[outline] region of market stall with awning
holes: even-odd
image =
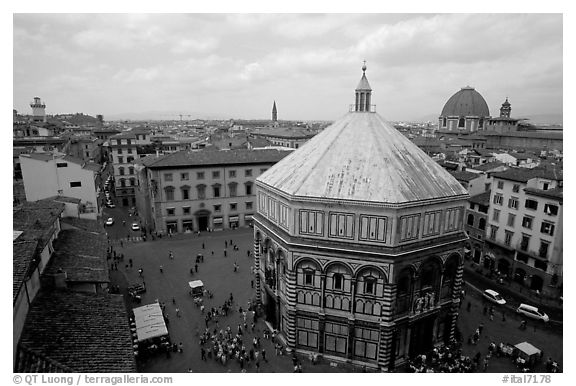
[[[141,342],[153,338],[168,335],[168,331],[166,326],[161,308],[159,303],[154,303],[133,309],[134,319],[136,326],[136,330],[138,341]]]

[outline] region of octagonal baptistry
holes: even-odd
[[[462,284],[463,244],[467,237],[463,229],[463,215],[468,193],[452,176],[379,115],[370,104],[371,89],[364,73],[356,92],[353,110],[272,167],[257,179],[257,213],[254,217],[254,253],[256,273],[257,301],[267,320],[290,349],[319,354],[330,359],[386,371],[403,364],[408,359],[449,341],[454,335]]]

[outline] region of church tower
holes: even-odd
[[[511,105],[508,100],[508,98],[507,97],[505,101],[502,105],[500,109],[500,117],[505,117],[510,118],[511,112]]]
[[[272,120],[273,122],[277,122],[277,108],[274,100],[272,111]]]
[[[34,97],[34,100],[30,105],[32,109],[33,117],[33,121],[36,122],[46,122],[46,117],[45,110],[46,104],[42,103],[40,97]]]

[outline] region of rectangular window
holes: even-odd
[[[75,182],[70,182],[70,187],[81,187],[81,182],[79,181],[73,181]]]
[[[512,239],[513,235],[513,232],[507,231],[506,229],[505,234],[505,242],[504,240],[505,245],[510,246],[511,244]]]
[[[247,202],[245,203],[246,207],[247,210],[251,210],[253,207],[253,202]]]
[[[387,230],[387,217],[374,216],[360,215],[360,231],[359,238],[362,240],[373,241],[386,242]]]
[[[266,214],[267,213],[266,202],[267,202],[266,195],[265,195],[261,193],[258,194],[259,202],[258,200],[259,206],[259,212]]]
[[[189,215],[191,210],[191,208],[189,207],[185,207],[181,208],[183,209],[183,214],[185,215]]]
[[[229,177],[231,178],[235,178],[236,176],[236,170],[229,170]]]
[[[512,227],[514,227],[515,220],[516,216],[515,215],[510,213],[511,214],[508,214],[507,226]]]
[[[493,203],[498,205],[502,205],[503,203],[503,196],[499,194],[495,194],[493,199]]]
[[[198,185],[197,187],[198,199],[205,199],[206,194],[205,191],[205,185]]]
[[[544,211],[547,215],[556,216],[558,213],[558,206],[550,204],[545,204]]]
[[[122,148],[118,148],[117,150],[117,154],[123,154],[123,149]]]
[[[245,169],[245,177],[251,177],[252,175],[252,169]]]
[[[229,193],[230,197],[233,197],[237,196],[237,185],[235,184],[229,184]]]
[[[166,192],[166,199],[167,201],[171,201],[174,200],[174,190],[172,189],[166,189],[165,194]]]
[[[352,239],[354,238],[354,217],[352,214],[342,213],[337,213],[331,212],[329,215],[330,219],[329,224],[329,237]]]
[[[124,157],[120,156],[116,158],[118,158],[118,163],[120,164],[124,163],[123,158]]]
[[[281,203],[280,204],[280,214],[279,223],[283,228],[288,229],[288,220],[289,208],[285,205]]]
[[[504,182],[502,181],[498,181],[497,184],[497,188],[499,189],[503,189],[504,187]]]
[[[525,202],[525,208],[535,210],[537,210],[538,206],[538,202],[534,200],[528,199]]]
[[[173,181],[173,177],[172,173],[165,173],[164,176],[164,181],[169,181],[167,182]]]
[[[518,198],[514,197],[511,197],[508,201],[508,207],[512,209],[518,209]]]
[[[546,222],[542,222],[541,227],[541,233],[547,234],[551,236],[555,235],[554,234],[555,225],[552,223]]]
[[[513,187],[512,191],[514,192],[512,193],[519,193],[520,189],[520,185],[518,184],[514,184]]]
[[[314,283],[314,279],[313,281],[314,275],[313,271],[307,270],[304,273],[304,284],[312,286]]]
[[[267,168],[261,168],[260,170],[260,174],[261,174],[267,171]]]
[[[311,347],[316,348],[318,344],[318,334],[313,332],[307,331],[298,330],[298,344],[302,346]]]
[[[490,238],[491,240],[495,240],[497,236],[498,228],[497,226],[491,226],[490,231]]]
[[[220,172],[218,171],[212,171],[212,177],[213,179],[217,179],[220,178]]]
[[[189,173],[182,173],[180,174],[180,178],[182,181],[186,181],[189,180]]]
[[[549,246],[550,244],[549,242],[542,240],[541,241],[541,242],[539,250],[539,257],[543,258],[547,258]]]
[[[450,208],[445,211],[444,222],[444,232],[450,232],[455,231],[461,229],[461,221],[462,223],[461,217],[463,208]]]
[[[213,196],[216,198],[220,197],[220,186],[213,186]]]
[[[187,189],[182,189],[182,196],[183,200],[188,200],[189,198],[189,190]]]
[[[333,335],[325,334],[325,349],[328,351],[344,354],[347,352],[347,337],[337,336]]]
[[[528,216],[524,216],[522,222],[522,227],[529,229],[532,229],[533,219],[533,217]]]
[[[175,214],[175,208],[167,208],[167,216],[174,216]]]
[[[529,235],[524,234],[523,233],[522,238],[520,245],[520,249],[523,251],[527,251],[529,247],[530,237]]]
[[[252,195],[252,184],[246,184],[245,187],[246,195]]]
[[[133,150],[130,148],[128,148],[127,151],[128,154],[132,154]]]
[[[203,180],[204,178],[204,172],[197,172],[197,179],[199,180]]]
[[[543,190],[546,190],[544,191],[548,190],[549,186],[549,183],[543,183]]]
[[[323,227],[324,219],[323,221],[324,214],[323,212],[310,210],[299,210],[300,220],[300,234],[317,235],[323,235]]]
[[[413,214],[415,215],[402,216],[400,219],[400,241],[406,241],[410,240],[417,239],[419,235],[419,228],[420,214]]]
[[[236,211],[237,209],[237,203],[230,203],[230,210],[232,211]]]
[[[424,216],[423,232],[423,236],[425,237],[440,234],[441,215],[441,211],[435,211],[433,212],[426,212]],[[471,204],[473,210],[474,204]]]
[[[214,207],[214,212],[218,213],[221,212],[221,205],[216,205],[212,206]]]
[[[69,165],[66,163],[58,163],[56,164],[57,168],[61,168],[66,167]]]

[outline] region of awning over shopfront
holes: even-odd
[[[154,303],[133,309],[138,341],[144,341],[153,338],[168,335],[168,331],[165,324],[161,308],[159,303]]]
[[[216,224],[221,224],[223,223],[223,219],[220,217],[216,217],[213,219],[213,223]]]
[[[247,221],[252,220],[253,218],[253,214],[245,214],[244,216],[244,220]]]
[[[232,222],[237,222],[239,221],[239,217],[237,216],[231,216],[230,218],[229,216],[229,221]]]

